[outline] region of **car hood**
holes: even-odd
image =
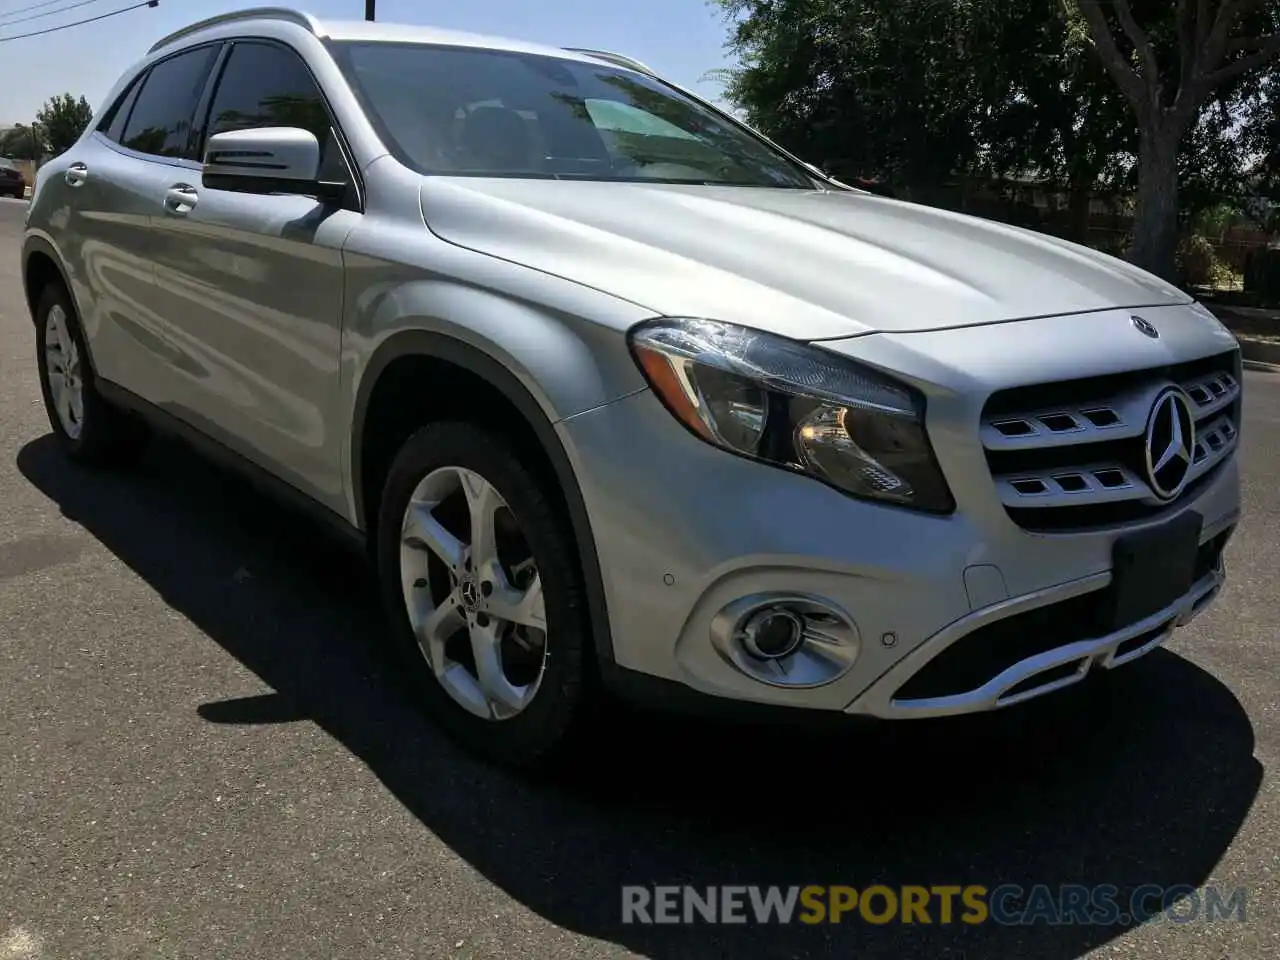
[[[937,209],[861,193],[739,187],[429,176],[423,180],[421,203],[427,227],[446,241],[610,293],[667,316],[691,316],[739,323],[801,339],[825,339],[869,333],[931,330],[1108,309],[1187,303],[1191,299],[1174,287],[1122,261],[1043,234]]]

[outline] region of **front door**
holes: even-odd
[[[304,196],[248,194],[205,188],[198,172],[171,178],[156,205],[156,304],[184,351],[189,380],[182,416],[196,427],[332,508],[343,504],[338,466],[342,435],[335,428],[344,283],[342,246],[361,214]],[[243,127],[299,126],[316,134],[322,145],[322,179],[352,179],[336,140],[329,111],[303,60],[287,46],[267,41],[234,42],[210,99],[207,135]]]

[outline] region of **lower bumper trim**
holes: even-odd
[[[975,689],[952,695],[914,699],[899,699],[892,696],[911,676],[892,671],[863,694],[847,710],[889,719],[921,718],[959,715],[993,710],[1029,700],[1080,682],[1094,669],[1112,669],[1135,660],[1164,643],[1177,628],[1190,622],[1208,605],[1224,583],[1225,569],[1220,560],[1213,570],[1198,581],[1190,592],[1164,609],[1121,630],[1103,636],[1066,644],[1020,660]]]

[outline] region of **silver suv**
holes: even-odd
[[[375,560],[392,636],[431,713],[461,741],[503,762],[526,765],[558,754],[602,690],[666,704],[767,705],[885,718],[937,717],[994,709],[1041,695],[1140,657],[1205,608],[1223,583],[1222,550],[1239,517],[1240,352],[1230,332],[1184,293],[1116,259],[1036,233],[852,190],[628,58],[398,26],[325,22],[288,10],[260,9],[207,20],[164,39],[118,83],[94,129],[39,173],[30,207],[22,264],[50,423],[70,457],[98,462],[135,456],[152,430],[173,431],[241,466],[368,547]]]

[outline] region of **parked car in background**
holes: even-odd
[[[846,188],[637,62],[610,52],[558,49],[385,23],[329,23],[277,8],[217,16],[166,38],[120,80],[91,131],[38,172],[21,263],[50,423],[67,455],[83,462],[120,461],[138,453],[150,428],[174,432],[244,470],[371,550],[393,639],[427,709],[463,743],[505,763],[528,765],[556,755],[602,690],[657,703],[752,704],[888,719],[949,716],[1012,706],[1135,660],[1205,609],[1224,583],[1223,549],[1240,516],[1241,356],[1232,334],[1185,293],[1122,261],[1044,235]]]
[[[0,197],[6,196],[20,199],[25,196],[26,184],[23,173],[13,161],[7,158],[0,157]]]

